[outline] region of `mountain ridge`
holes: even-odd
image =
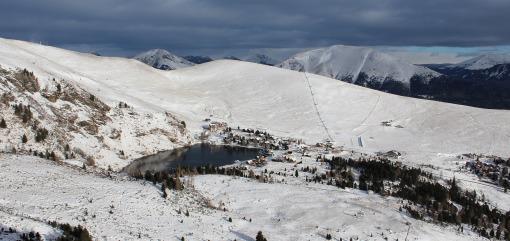
[[[417,66],[407,63],[396,57],[366,47],[362,47],[341,45],[335,45],[328,47],[315,49],[299,53],[280,63],[278,67],[300,71],[304,71],[321,75],[360,85],[382,85],[386,82],[391,81],[399,82],[405,85],[409,85],[411,78],[416,75],[427,77],[438,76],[439,73],[421,66]]]
[[[303,73],[240,61],[221,60],[172,71],[158,71],[140,62],[122,58],[102,57],[19,41],[0,39],[0,65],[15,68],[27,68],[42,80],[53,78],[64,78],[75,83],[110,106],[116,106],[121,101],[142,113],[171,113],[186,123],[186,128],[195,136],[202,130],[203,118],[213,118],[225,122],[231,126],[256,127],[278,135],[301,139],[311,143],[324,141],[327,136],[320,122],[320,118],[330,131],[334,144],[348,148],[360,148],[355,140],[363,138],[363,150],[370,151],[391,150],[396,149],[421,158],[428,153],[490,153],[504,156],[510,154],[503,140],[505,135],[510,135],[510,128],[497,124],[510,118],[507,111],[488,110],[393,95],[365,88],[314,74],[307,74],[309,86]],[[391,120],[392,124],[400,128],[384,126],[380,123]]]
[[[133,58],[155,68],[163,70],[173,70],[186,67],[192,66],[195,64],[182,57],[176,55],[166,50],[162,49],[152,49],[145,52],[138,54]]]
[[[510,54],[484,54],[477,56],[457,64],[453,64],[446,67],[449,68],[461,68],[471,70],[476,70],[487,69],[500,64],[509,64],[510,62]]]
[[[279,61],[267,55],[263,54],[255,54],[244,59],[244,61],[255,63],[257,63],[266,65],[273,66],[279,63]]]

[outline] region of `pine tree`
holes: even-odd
[[[146,170],[144,177],[146,179],[144,180],[151,181],[153,180],[153,176],[150,170]]]
[[[28,141],[28,139],[26,135],[24,134],[23,133],[22,139],[22,143],[27,143]]]
[[[454,177],[451,183],[451,186],[449,190],[450,197],[452,200],[456,200],[458,196],[459,191],[459,187],[457,185],[455,177]]]
[[[295,177],[298,177],[298,170],[295,170]]]
[[[261,231],[258,231],[257,235],[256,236],[256,241],[267,241],[267,240],[263,235]]]
[[[161,187],[163,195],[163,199],[164,197],[165,199],[169,196],[168,195],[166,190],[167,188],[165,183],[162,183],[162,187]]]
[[[174,179],[170,176],[168,176],[168,178],[166,180],[166,184],[169,189],[175,189],[175,183]]]
[[[7,128],[6,122],[5,121],[3,117],[0,122],[0,128]]]
[[[58,158],[54,151],[52,151],[50,155],[51,159],[51,160],[56,161],[58,161]]]
[[[27,106],[26,108],[25,106],[22,116],[23,123],[26,123],[32,119],[33,115],[30,109],[30,106]]]
[[[40,142],[45,140],[47,138],[48,134],[48,130],[44,128],[39,128],[36,130],[36,134],[35,138],[36,142]]]
[[[184,188],[182,183],[179,177],[177,176],[176,175],[175,182],[175,190],[183,190]]]
[[[14,105],[14,111],[15,115],[20,116],[23,109],[23,107],[21,103],[18,105]]]

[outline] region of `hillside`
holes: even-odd
[[[419,81],[412,85],[411,91],[411,95],[417,97],[423,97],[436,100],[473,106],[478,107],[496,109],[510,109],[510,57],[505,57],[505,55],[481,55],[459,64],[428,66],[443,75],[431,79],[425,84]]]
[[[490,164],[496,159],[502,162],[496,168],[507,168],[510,162],[490,155],[509,157],[510,126],[503,125],[510,117],[509,111],[481,109],[393,95],[317,75],[235,60],[220,60],[171,71],[158,70],[133,59],[103,57],[20,41],[0,39],[0,90],[4,101],[0,107],[8,126],[1,129],[0,149],[9,153],[0,153],[0,226],[23,232],[38,231],[45,237],[56,237],[59,231],[48,227],[46,221],[54,221],[85,226],[92,236],[118,240],[162,239],[209,240],[252,240],[259,230],[270,240],[321,240],[329,236],[337,240],[361,239],[458,240],[482,240],[489,235],[487,229],[472,229],[491,225],[510,225],[510,222],[490,221],[509,216],[508,173],[496,180],[476,174],[468,165],[481,165],[477,159]],[[138,157],[200,141],[209,131],[208,142],[221,143],[229,136],[242,140],[251,139],[263,144],[277,143],[273,158],[262,164],[237,163],[225,168],[239,168],[243,176],[195,169],[176,177],[185,189],[172,189],[156,179],[164,175],[148,173],[143,181],[108,169],[119,170]],[[468,219],[459,227],[451,217],[482,220],[472,225]],[[37,141],[38,130],[46,128],[49,133],[43,141]],[[212,130],[212,123],[225,122],[230,128]],[[462,195],[476,192],[478,196],[461,203]],[[99,167],[82,167],[93,157]],[[470,216],[460,212],[467,209],[477,211]],[[52,158],[52,150],[64,160]],[[455,177],[458,184],[449,184]],[[31,157],[36,150],[39,157]]]
[[[132,159],[170,148],[188,144],[191,139],[182,121],[169,113],[161,111],[147,113],[141,109],[136,110],[124,102],[120,101],[106,104],[90,92],[83,89],[79,84],[70,79],[81,78],[73,74],[65,76],[48,72],[44,74],[36,74],[24,68],[10,67],[1,63],[0,68],[0,119],[4,121],[5,127],[0,129],[0,152],[15,152],[22,154],[35,155],[59,161],[65,160],[80,165],[83,160],[88,165],[96,165],[103,168],[118,169],[128,164]],[[4,51],[5,57],[12,59],[17,59],[20,52],[12,52]],[[1,49],[6,50],[6,46],[2,45]]]
[[[487,69],[492,67],[496,65],[505,64],[510,64],[510,54],[484,54],[472,58],[457,64],[449,65],[448,68],[459,68],[471,70],[476,70]]]
[[[510,61],[510,56],[501,54],[487,54],[478,56],[458,64],[435,64],[418,66],[407,63],[388,54],[382,53],[370,48],[337,45],[326,48],[312,50],[297,54],[277,66],[283,68],[322,75],[369,88],[399,95],[440,101],[477,107],[495,109],[510,109],[510,95],[509,97],[510,81],[505,67]]]
[[[504,111],[486,110],[436,102],[402,97],[371,90],[317,75],[308,74],[245,62],[225,60],[215,61],[192,67],[169,72],[160,71],[133,60],[100,57],[29,43],[2,39],[0,45],[0,65],[31,69],[40,79],[55,78],[69,79],[111,106],[123,101],[136,109],[146,111],[167,111],[186,121],[188,127],[194,134],[201,130],[200,121],[209,116],[225,121],[231,125],[263,129],[278,135],[296,137],[312,143],[332,139],[336,145],[371,151],[398,149],[409,154],[464,153],[473,152],[508,155],[510,151],[506,147],[505,141],[510,135],[510,127],[499,125],[510,117],[510,113]],[[383,125],[384,120],[391,122],[391,126]],[[358,145],[358,137],[362,140],[363,146]]]

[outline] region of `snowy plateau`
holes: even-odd
[[[18,240],[21,234],[38,233],[43,240],[54,240],[66,233],[65,229],[50,222],[86,228],[94,240],[255,240],[259,230],[267,240],[474,240],[505,239],[507,220],[492,220],[486,215],[475,224],[472,220],[448,222],[446,217],[428,213],[423,200],[410,201],[388,190],[362,190],[360,167],[350,162],[348,169],[356,179],[348,185],[330,183],[342,178],[333,176],[333,160],[363,160],[388,159],[391,167],[402,173],[419,168],[424,172],[421,181],[434,180],[435,188],[457,187],[469,193],[476,192],[483,209],[507,218],[510,210],[510,196],[500,182],[471,169],[478,166],[497,168],[496,161],[510,158],[510,111],[483,109],[394,95],[332,79],[346,73],[354,77],[362,71],[353,67],[346,72],[331,72],[329,77],[259,64],[233,60],[219,60],[197,65],[181,61],[186,67],[164,72],[134,59],[96,56],[17,40],[0,39],[0,118],[6,123],[0,130],[0,240]],[[272,150],[272,158],[264,162],[237,163],[227,167],[245,171],[243,175],[205,174],[189,173],[177,177],[184,185],[183,190],[166,189],[162,183],[127,176],[122,169],[139,157],[201,142],[222,144],[227,141],[243,145],[247,143],[268,146],[284,143],[285,148]],[[436,72],[415,66],[400,65],[393,67],[394,59],[383,59],[388,66],[364,65],[366,74],[381,67],[389,69],[388,75],[406,82],[414,73],[436,76]],[[459,201],[463,197],[454,197],[458,191],[450,189],[448,199],[441,205],[443,210],[455,210],[459,218],[468,207]],[[364,61],[388,57],[356,49],[366,52]],[[384,188],[398,188],[397,180],[384,180]],[[300,64],[298,59],[289,65]]]

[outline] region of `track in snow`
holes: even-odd
[[[359,126],[353,129],[353,133],[355,134],[356,133],[358,128],[363,128],[361,127],[366,126],[366,122],[371,116],[376,109],[380,102],[381,97],[378,93],[377,97],[377,101],[376,102],[364,119],[360,122]],[[366,129],[355,135],[358,139],[358,145],[360,148],[364,148],[363,147],[361,136],[368,130]],[[354,148],[354,145],[351,137],[351,144]]]
[[[307,85],[311,94],[312,99],[315,111],[327,135],[330,142],[333,142],[333,139],[331,135],[330,134],[329,130],[326,125],[318,109],[318,105],[316,100],[308,77],[305,71],[304,73],[303,71]]]

